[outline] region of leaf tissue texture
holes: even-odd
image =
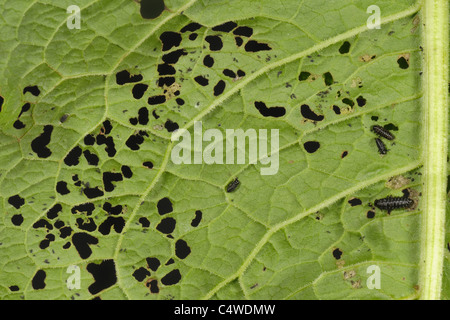
[[[422,70],[420,7],[417,1],[376,1],[381,13],[381,28],[367,28],[367,9],[374,1],[284,0],[233,1],[203,0],[164,0],[165,10],[158,4],[158,15],[132,0],[80,1],[80,29],[69,29],[67,9],[73,1],[51,1],[1,0],[0,79],[0,299],[288,299],[404,299],[418,296],[420,237]],[[170,155],[177,142],[170,138],[185,129],[194,136],[195,121],[201,121],[203,129],[279,130],[279,171],[273,175],[260,175],[266,164],[174,164]],[[394,209],[390,214],[374,206],[375,199],[406,196],[415,200],[414,207]],[[380,155],[372,128],[375,124],[389,130],[396,137],[392,142],[382,138],[388,153]],[[380,288],[371,287],[372,266],[379,267]],[[75,270],[79,271],[79,288],[68,289]],[[226,188],[237,177],[239,182],[229,193]]]

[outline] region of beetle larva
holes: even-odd
[[[381,139],[377,138],[375,138],[375,141],[377,145],[379,153],[383,155],[387,154],[387,150],[384,144]]]
[[[414,204],[414,200],[407,197],[396,197],[388,196],[388,197],[381,199],[379,199],[375,200],[374,205],[378,208],[382,210],[387,210],[390,215],[391,210],[405,208],[409,208]]]
[[[236,178],[228,184],[226,188],[226,191],[229,193],[235,191],[240,184],[240,181]]]
[[[395,138],[395,137],[390,131],[386,129],[381,126],[378,125],[374,125],[371,130],[379,136],[384,138],[388,140],[394,140]]]

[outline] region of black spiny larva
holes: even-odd
[[[379,153],[382,155],[383,155],[387,154],[387,150],[384,143],[383,143],[381,139],[377,138],[375,138],[375,141],[377,145]]]
[[[395,209],[408,208],[412,207],[414,203],[414,200],[407,197],[396,197],[388,196],[388,197],[381,199],[379,199],[375,200],[374,205],[378,208],[382,210],[387,210],[389,215],[391,211]]]
[[[226,191],[229,193],[235,191],[240,184],[240,181],[236,178],[228,184],[226,188]]]
[[[371,130],[379,136],[384,138],[388,140],[394,140],[395,138],[395,136],[388,130],[383,127],[378,125],[374,125]]]

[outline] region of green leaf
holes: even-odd
[[[447,4],[443,1],[398,1],[376,1],[381,13],[381,28],[368,29],[371,1],[282,0],[278,1],[164,0],[165,10],[158,1],[80,1],[80,29],[69,29],[71,1],[51,1],[0,0],[2,11],[0,56],[0,95],[3,99],[0,115],[0,299],[248,299],[435,299],[448,297],[448,252],[444,250],[442,207],[445,187],[447,119],[447,96],[441,93],[448,82],[448,52],[439,51],[439,43],[448,47]],[[194,139],[200,121],[203,135],[211,128],[224,135],[227,129],[279,131],[279,148],[269,154],[280,161],[275,175],[263,175],[261,170],[268,167],[263,157],[251,164],[247,155],[244,164],[176,164],[173,156],[185,131]],[[408,194],[414,206],[388,212],[374,206],[377,199]],[[380,156],[371,126],[382,125],[395,135],[395,141],[383,139],[388,152]],[[380,288],[372,288],[374,269],[379,270]],[[230,193],[226,187],[237,178],[240,184]],[[79,272],[80,288],[70,285]],[[144,13],[147,6],[155,5],[155,11]],[[433,19],[435,10],[443,12],[439,19]],[[253,141],[245,142],[248,151]],[[443,125],[434,128],[434,120]],[[444,276],[440,273],[444,258]]]

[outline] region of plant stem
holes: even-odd
[[[440,298],[442,281],[443,260],[445,241],[446,189],[447,163],[448,97],[448,8],[448,0],[424,0],[423,12],[424,36],[424,115],[423,147],[424,171],[424,177],[425,181],[422,202],[423,209],[420,272],[420,298],[426,300],[435,300]]]

